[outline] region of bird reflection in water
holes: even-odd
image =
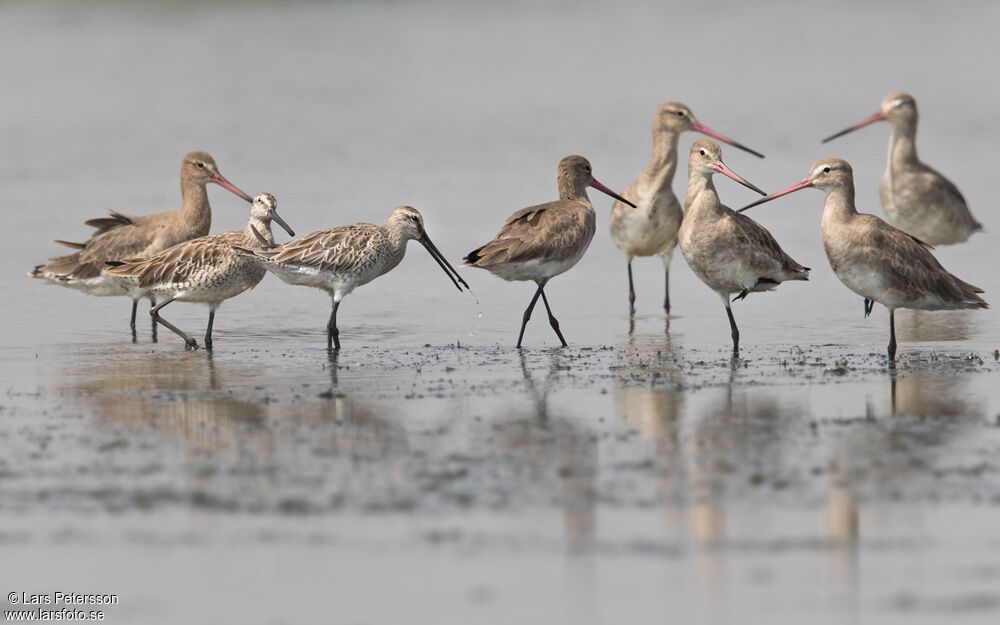
[[[598,470],[597,437],[580,426],[570,417],[549,413],[549,392],[559,384],[560,371],[569,366],[562,364],[566,357],[563,350],[553,349],[539,355],[546,361],[544,368],[546,372],[542,377],[540,366],[533,369],[535,353],[530,356],[523,350],[518,353],[526,391],[533,407],[528,418],[519,419],[504,431],[510,432],[503,441],[506,447],[529,456],[525,461],[555,464],[551,469],[557,475],[567,547],[572,552],[586,552],[593,544],[596,522],[596,481]]]
[[[56,391],[94,415],[94,440],[121,440],[138,453],[114,458],[122,472],[135,474],[129,487],[139,491],[163,492],[162,482],[170,482],[165,502],[189,501],[196,505],[216,505],[235,510],[293,510],[322,509],[351,501],[358,506],[392,506],[401,501],[412,501],[414,488],[407,463],[410,442],[404,426],[344,393],[342,379],[336,393],[316,393],[323,385],[321,376],[301,387],[302,379],[281,379],[256,360],[220,358],[218,354],[156,352],[105,359],[97,366],[55,371]]]

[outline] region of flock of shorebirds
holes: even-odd
[[[896,353],[894,310],[904,308],[927,310],[987,308],[980,289],[947,272],[931,253],[931,246],[963,242],[983,227],[973,218],[958,188],[916,157],[917,108],[912,95],[897,93],[885,98],[878,113],[830,137],[824,142],[878,121],[889,121],[893,128],[880,195],[888,222],[856,210],[852,167],[842,159],[826,158],[818,162],[802,181],[769,196],[723,164],[720,145],[709,138],[696,141],[689,152],[689,181],[683,210],[671,187],[677,165],[679,134],[693,130],[761,157],[757,152],[705,126],[680,102],[660,104],[653,123],[654,150],[649,164],[621,196],[594,179],[591,164],[581,156],[567,156],[558,164],[558,200],[519,210],[509,217],[494,239],[466,255],[463,266],[483,268],[506,280],[534,281],[538,287],[523,315],[517,345],[521,348],[525,327],[540,296],[550,324],[563,346],[567,345],[543,289],[549,280],[573,267],[585,253],[596,231],[596,214],[586,192],[592,186],[616,199],[610,218],[611,239],[627,258],[630,308],[634,312],[635,295],[631,267],[633,257],[660,256],[665,269],[665,311],[670,314],[669,265],[677,245],[694,273],[722,299],[729,320],[734,354],[739,352],[739,332],[730,304],[755,292],[770,291],[786,280],[808,280],[809,270],[784,252],[768,230],[742,213],[749,208],[800,189],[815,187],[826,193],[822,224],[822,240],[832,269],[846,287],[863,297],[866,317],[876,301],[890,310],[889,359]],[[181,169],[182,209],[143,217],[118,213],[85,222],[97,230],[85,243],[56,242],[78,250],[35,267],[28,275],[94,295],[125,295],[132,299],[131,326],[134,338],[137,301],[149,298],[154,333],[158,322],[182,337],[188,349],[197,349],[197,341],[162,317],[161,310],[173,301],[208,303],[210,311],[204,345],[211,350],[215,311],[222,302],[258,285],[268,270],[289,284],[315,287],[331,294],[332,309],[327,327],[328,348],[340,349],[337,313],[341,300],[356,288],[388,272],[402,261],[408,240],[420,241],[460,291],[469,286],[429,239],[420,212],[409,206],[396,207],[382,226],[364,223],[318,231],[277,245],[270,226],[275,222],[294,238],[294,233],[278,214],[276,198],[267,192],[252,198],[223,177],[211,155],[196,151],[185,156]],[[245,229],[209,235],[211,216],[206,184],[216,183],[252,204]],[[721,203],[712,179],[718,172],[767,197],[735,211]]]

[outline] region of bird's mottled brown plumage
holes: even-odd
[[[185,241],[149,258],[110,261],[105,270],[119,281],[135,300],[150,293],[159,299],[172,297],[180,301],[203,302],[215,307],[224,300],[256,286],[267,272],[257,264],[233,253],[233,246],[254,249],[274,245],[271,223],[275,216],[277,202],[272,194],[262,193],[253,202],[247,226],[241,230],[225,232]]]
[[[179,243],[208,234],[211,223],[211,211],[205,185],[214,181],[231,190],[235,189],[219,173],[214,159],[205,152],[192,152],[185,156],[181,170],[182,208],[178,211],[166,212],[143,216],[133,216],[111,211],[109,217],[87,220],[86,225],[94,227],[96,231],[75,254],[49,259],[48,263],[37,267],[28,275],[97,295],[110,295],[125,294],[112,279],[101,279],[106,262],[128,258],[145,258]],[[234,193],[247,195],[236,189]],[[76,248],[82,244],[69,244]]]
[[[340,345],[336,317],[340,301],[355,288],[371,281],[395,268],[403,260],[408,240],[416,240],[422,244],[460,290],[459,283],[468,286],[443,257],[427,236],[421,214],[411,206],[400,206],[394,209],[382,226],[366,223],[362,223],[314,232],[279,246],[271,246],[261,249],[233,248],[237,255],[270,271],[287,283],[318,288],[331,295],[332,309],[328,327],[328,347],[339,349]]]
[[[290,264],[335,273],[360,273],[379,262],[389,261],[386,271],[393,268],[402,260],[405,247],[394,249],[392,238],[384,227],[369,223],[358,223],[314,232],[274,248],[256,251],[258,256],[280,264]]]

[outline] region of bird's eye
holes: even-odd
[[[704,149],[703,149],[699,151],[700,155],[706,155],[706,153]]]
[[[831,171],[830,167],[824,167],[823,172],[825,173],[829,173]]]
[[[203,162],[196,162],[196,166],[200,169],[203,169],[205,166]]]
[[[683,117],[684,115],[684,111],[677,111],[676,114],[679,117]]]

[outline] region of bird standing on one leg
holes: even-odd
[[[963,281],[944,269],[931,252],[928,245],[873,215],[857,213],[852,168],[845,160],[826,158],[818,162],[807,177],[794,185],[759,200],[745,207],[741,211],[804,188],[815,187],[826,193],[822,222],[823,244],[832,269],[844,285],[865,299],[867,316],[873,302],[882,303],[890,312],[890,339],[887,350],[890,361],[894,360],[897,348],[895,335],[894,310],[901,308],[936,310],[988,308],[988,304],[978,295],[983,290]]]
[[[721,160],[721,147],[710,139],[701,139],[692,145],[689,162],[689,180],[684,217],[679,232],[679,244],[684,257],[695,274],[722,298],[730,324],[734,355],[738,353],[740,334],[731,309],[730,294],[739,293],[734,300],[745,299],[749,293],[772,290],[785,280],[808,280],[809,269],[795,261],[782,250],[769,231],[751,219],[736,212],[721,203],[712,180],[714,173],[721,173],[761,194],[765,193],[730,170]]]

